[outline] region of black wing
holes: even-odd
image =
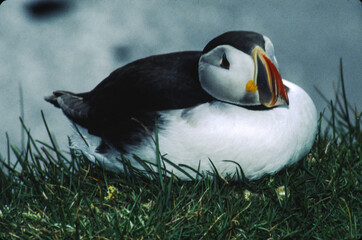
[[[134,134],[134,130],[140,126],[140,122],[146,126],[153,126],[158,111],[162,110],[188,108],[214,99],[201,88],[198,78],[198,61],[202,52],[180,52],[153,56],[135,61],[118,69],[113,72],[90,92],[77,94],[63,91],[57,91],[51,96],[46,98],[46,100],[61,108],[68,118],[84,127],[88,128],[89,132],[92,134],[104,137],[110,140],[114,137],[122,135],[126,138],[131,138]]]

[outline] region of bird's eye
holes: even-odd
[[[228,61],[226,56],[224,52],[220,66],[226,69],[229,69],[230,68],[230,64],[229,61]]]

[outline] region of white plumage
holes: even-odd
[[[266,110],[252,110],[231,104],[218,101],[207,103],[188,109],[165,111],[161,113],[161,119],[165,121],[165,125],[158,131],[160,153],[175,164],[184,164],[196,169],[200,166],[201,171],[213,171],[209,159],[214,163],[218,171],[224,175],[235,173],[238,165],[223,160],[231,160],[240,164],[247,178],[256,179],[265,174],[271,174],[276,172],[287,165],[292,164],[307,154],[313,143],[317,127],[317,113],[314,104],[306,92],[298,86],[284,79],[284,83],[289,89],[288,94],[290,105],[280,106]],[[106,168],[115,171],[123,171],[123,165],[115,158],[121,156],[115,149],[103,155],[95,152],[96,147],[100,144],[100,138],[90,135],[83,128],[82,133],[91,147],[87,147],[82,138],[76,133],[72,137],[73,148],[80,149],[93,161],[97,158]],[[136,167],[140,167],[137,161],[133,160],[133,154],[145,160],[155,162],[156,148],[152,138],[145,138],[141,144],[126,149],[130,154],[124,155]],[[182,179],[189,179],[185,175],[177,171],[173,166],[166,164],[166,168],[172,171]],[[190,175],[195,176],[194,171],[184,168]]]

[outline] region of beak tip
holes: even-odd
[[[283,104],[285,104],[289,106],[289,99],[287,94],[285,91],[285,95],[284,93],[281,97],[283,101]]]

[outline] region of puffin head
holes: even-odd
[[[204,90],[212,96],[219,100],[243,106],[263,105],[267,107],[272,107],[285,104],[289,104],[287,92],[283,84],[282,79],[277,68],[278,64],[274,54],[274,48],[269,38],[258,33],[243,31],[231,31],[223,34],[210,41],[205,47],[199,60],[199,68],[198,66],[200,84]]]

